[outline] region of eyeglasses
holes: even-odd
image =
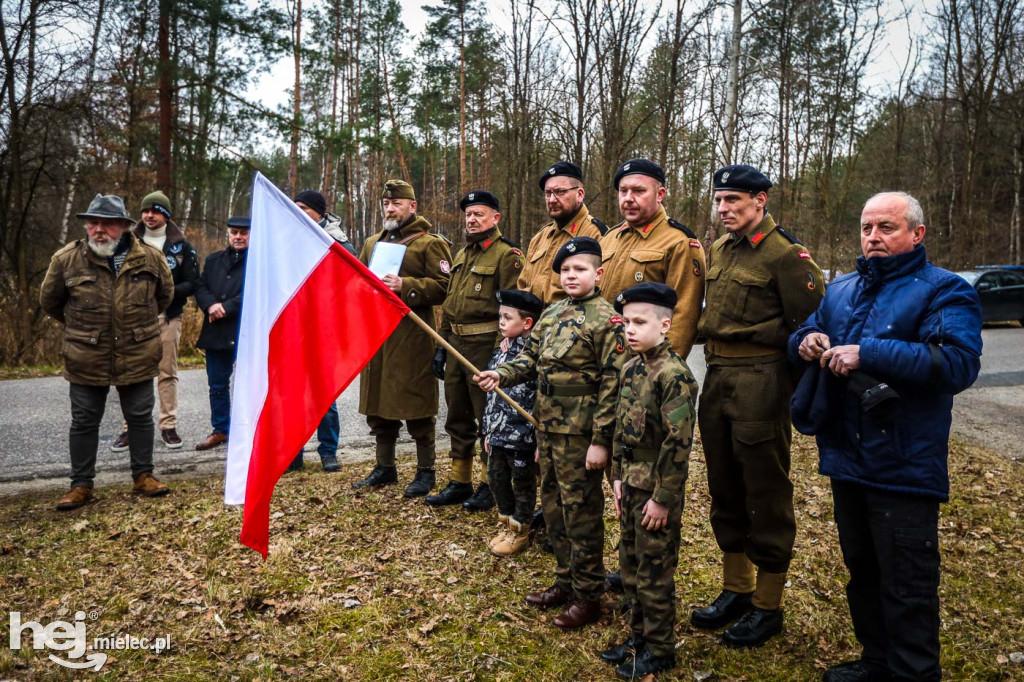
[[[582,187],[569,187],[571,188],[566,188],[551,190],[544,190],[543,193],[545,199],[549,199],[553,197],[560,199],[567,193],[575,190],[582,189]]]

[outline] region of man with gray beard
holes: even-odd
[[[435,483],[435,421],[439,403],[438,381],[430,371],[435,341],[409,318],[403,318],[399,325],[361,373],[359,412],[365,415],[376,444],[376,464],[369,476],[353,485],[356,489],[396,484],[395,448],[402,419],[416,444],[417,473],[404,492],[406,497],[421,497],[430,492]],[[417,204],[413,187],[400,179],[385,182],[381,197],[384,229],[366,240],[358,257],[365,264],[369,264],[379,243],[405,247],[398,273],[384,274],[382,281],[417,315],[428,324],[434,325],[433,306],[444,303],[450,279],[451,257],[448,242],[438,234],[430,234],[431,225],[426,219],[416,214]]]
[[[152,412],[155,405],[154,382],[162,355],[159,314],[165,312],[175,293],[171,273],[161,251],[138,240],[129,230],[135,222],[128,216],[121,197],[96,195],[87,211],[76,216],[85,221],[86,237],[64,247],[53,256],[40,291],[41,308],[63,325],[64,377],[69,381],[72,422],[70,431],[71,489],[57,504],[57,510],[66,511],[81,507],[94,499],[92,491],[100,427],[110,386],[117,386],[123,416],[129,427],[129,452],[135,493],[154,498],[171,492],[152,475],[154,427]]]

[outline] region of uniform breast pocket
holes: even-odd
[[[726,297],[725,306],[731,311],[730,318],[750,324],[754,324],[778,315],[778,311],[774,301],[774,296],[769,296],[768,287],[771,281],[770,275],[764,272],[736,269],[728,273],[726,284]]]
[[[546,242],[535,250],[530,251],[529,256],[529,262],[532,264],[536,264],[540,260],[548,253],[550,246],[550,242]]]
[[[573,346],[576,339],[576,334],[570,333],[561,336],[553,340],[549,356],[554,359],[562,359]]]
[[[70,275],[64,282],[69,295],[67,306],[68,316],[72,326],[81,324],[88,325],[98,324],[101,318],[107,317],[103,314],[105,296],[105,292],[101,292],[101,286],[95,274],[91,273],[84,273]]]
[[[468,289],[466,293],[467,297],[485,300],[489,302],[494,300],[494,279],[495,267],[476,265],[471,268],[467,282]]]
[[[620,415],[619,426],[622,429],[623,441],[628,444],[634,444],[639,443],[642,439],[644,434],[647,418],[647,410],[640,408],[634,408],[626,411]]]
[[[662,265],[665,257],[665,252],[661,250],[639,249],[631,252],[629,266],[632,271],[632,278],[637,283],[648,281],[660,282],[664,281],[664,274]]]
[[[127,297],[127,302],[131,305],[155,305],[155,295],[158,279],[155,273],[147,270],[136,270],[130,273],[130,278],[128,284],[129,289]]]

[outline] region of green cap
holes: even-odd
[[[169,199],[163,192],[155,191],[145,196],[141,204],[141,211],[152,210],[159,212],[169,219],[171,216],[171,205]]]
[[[415,201],[416,197],[413,187],[408,183],[401,180],[393,179],[385,182],[381,197],[381,199],[407,199]]]

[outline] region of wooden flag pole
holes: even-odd
[[[409,311],[406,315],[409,318],[425,331],[440,345],[446,349],[448,353],[461,363],[464,367],[476,374],[480,374],[482,372],[477,368],[451,345],[444,339],[429,325],[413,312]],[[531,424],[537,429],[539,426],[536,420],[517,403],[513,400],[503,391],[499,388],[495,388],[495,392]]]

